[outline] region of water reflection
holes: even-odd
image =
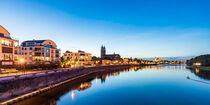
[[[17,105],[54,105],[58,104],[56,102],[60,100],[60,98],[66,94],[68,95],[68,100],[70,97],[72,101],[78,100],[77,99],[74,98],[79,96],[80,95],[76,93],[79,91],[84,91],[91,88],[92,86],[97,84],[101,82],[104,85],[107,79],[108,78],[112,76],[119,76],[121,73],[126,72],[135,71],[135,72],[139,71],[150,70],[156,71],[171,70],[177,70],[175,71],[185,70],[187,66],[183,65],[158,65],[156,66],[134,66],[129,68],[121,69],[115,69],[101,72],[88,75],[88,76],[75,80],[69,83],[62,85],[64,86],[57,87],[51,90],[39,95],[21,102],[14,104]],[[210,72],[203,71],[198,69],[194,69],[196,70],[189,70],[197,76],[202,77],[200,78],[210,79]],[[90,81],[92,81],[94,80],[95,78],[95,84]]]
[[[193,73],[197,76],[203,79],[210,80],[210,71],[206,70],[204,70],[197,68],[189,68],[192,73]]]
[[[71,99],[74,100],[75,94],[72,90],[71,95]]]

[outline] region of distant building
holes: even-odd
[[[155,58],[155,62],[161,62],[162,60],[163,59],[157,58]]]
[[[42,63],[49,64],[47,63],[58,61],[60,56],[60,49],[57,49],[57,45],[51,40],[27,40],[29,41],[24,41],[21,45],[21,49],[20,47],[21,53],[21,57],[25,59],[26,60],[26,64],[37,64]]]
[[[10,37],[10,33],[3,27],[0,24],[0,41],[1,39],[0,44],[0,68],[4,68],[11,67],[16,63],[14,62],[18,62],[18,57],[19,47],[18,49],[19,45],[19,41],[17,40],[15,40]]]
[[[117,60],[121,59],[121,56],[118,54],[113,53],[115,54],[106,54],[106,50],[105,46],[102,45],[101,48],[101,58],[104,59],[113,60]]]
[[[201,62],[197,62],[193,63],[193,66],[201,66],[202,65]]]
[[[90,65],[92,61],[91,62],[92,58],[91,53],[87,53],[83,51],[79,50],[78,52],[74,52],[66,51],[64,54],[64,59],[69,59],[70,63],[70,65],[75,66],[81,66]]]

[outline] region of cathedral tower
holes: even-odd
[[[101,48],[101,58],[104,58],[106,54],[106,50],[105,46],[102,45]]]

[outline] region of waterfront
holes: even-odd
[[[210,78],[208,75],[202,74],[203,72],[196,70],[194,71],[187,69],[185,65],[159,65],[157,66],[147,66],[136,68],[126,69],[119,71],[113,71],[105,72],[97,74],[92,74],[86,77],[73,81],[69,83],[46,92],[18,103],[15,105],[28,105],[30,102],[30,105],[47,105],[51,104],[64,105],[94,105],[98,104],[103,105],[139,105],[141,104],[146,105],[178,105],[176,104],[183,105],[189,104],[192,105],[208,105],[210,102],[209,98],[210,94],[210,85],[203,83],[194,81],[186,78],[188,76],[192,79],[199,80],[210,84]]]

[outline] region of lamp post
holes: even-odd
[[[24,62],[25,64],[25,59],[21,58],[20,61],[20,63],[22,67],[20,68],[23,68],[24,72],[25,75],[25,66]]]

